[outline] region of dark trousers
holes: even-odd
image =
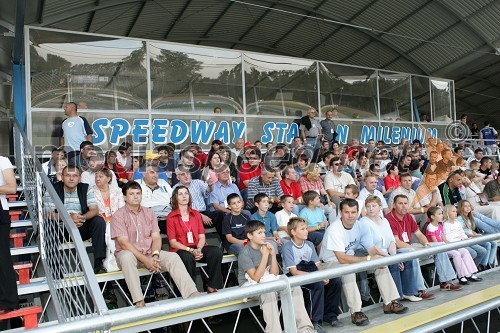
[[[310,316],[312,322],[329,322],[336,321],[339,314],[339,308],[342,284],[340,278],[332,278],[327,285],[324,285],[323,281],[319,281],[314,283],[302,286],[303,295],[305,299],[306,309]]]
[[[212,211],[206,210],[202,212],[200,212],[200,213],[207,216],[212,219],[212,222],[221,240],[224,241],[225,239],[224,235],[222,233],[222,222],[225,214],[221,211],[216,210]]]
[[[219,247],[208,245],[202,248],[203,258],[199,261],[208,264],[205,268],[208,276],[208,281],[207,285],[214,289],[223,289],[223,281],[221,269],[222,255],[223,257],[222,251]],[[190,252],[183,250],[178,250],[177,253],[185,265],[186,269],[189,274],[194,280],[196,275],[196,261],[194,257]]]
[[[92,239],[92,245],[94,256],[94,260],[95,264],[100,263],[106,256],[106,247],[105,240],[106,224],[105,220],[100,216],[96,216],[91,219],[85,221],[82,226],[78,228],[83,241],[90,239]]]
[[[13,263],[10,252],[10,218],[8,210],[3,210],[0,203],[0,308],[9,309],[17,309],[19,301],[18,299],[16,279],[17,275],[13,267]]]
[[[308,240],[314,244],[316,246],[320,245],[321,244],[324,237],[325,231],[325,229],[320,229],[322,230],[315,231],[308,233],[308,235],[307,240]]]

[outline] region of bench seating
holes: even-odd
[[[2,315],[0,315],[0,320],[4,320],[19,317],[24,317],[23,323],[25,329],[30,329],[38,327],[38,320],[37,315],[42,312],[42,308],[39,306],[30,306],[32,307],[21,308],[17,310],[12,311]]]

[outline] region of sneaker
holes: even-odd
[[[464,277],[463,277],[459,279],[459,284],[462,285],[468,285],[469,283],[469,282],[468,278]]]
[[[330,326],[340,328],[340,327],[344,327],[344,324],[340,321],[337,319],[338,320],[334,320],[330,322],[327,322]]]
[[[467,280],[471,282],[479,282],[483,280],[482,278],[478,277],[473,274],[474,275],[472,275],[469,277],[467,277]]]
[[[386,305],[383,306],[383,310],[385,314],[392,314],[390,313],[401,314],[406,313],[408,310],[408,308],[406,307],[398,301],[396,300],[395,300],[390,303]]]
[[[313,327],[316,332],[319,333],[327,333],[322,327],[319,323],[313,323]]]
[[[423,298],[412,295],[403,295],[403,298],[409,301],[413,302],[417,302],[422,301]]]
[[[369,320],[367,316],[362,312],[360,311],[361,312],[356,312],[352,314],[351,315],[351,319],[352,323],[358,326],[365,326],[369,324]]]
[[[102,274],[107,272],[102,263],[99,263],[94,266],[94,272],[97,276],[97,274]]]
[[[431,300],[435,298],[435,295],[430,293],[428,293],[424,290],[420,290],[416,296],[423,299],[424,300]]]
[[[462,287],[451,282],[452,281],[448,281],[446,282],[440,283],[440,290],[449,291],[458,291],[462,289]]]

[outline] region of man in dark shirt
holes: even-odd
[[[444,205],[448,205],[450,204],[456,206],[462,199],[461,195],[459,191],[459,187],[463,181],[463,171],[457,170],[450,174],[445,182],[438,186]]]

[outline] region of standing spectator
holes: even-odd
[[[88,184],[80,183],[81,176],[79,168],[68,166],[62,171],[63,181],[55,184],[54,188],[69,214],[78,229],[83,240],[92,239],[92,247],[94,251],[94,271],[96,274],[105,272],[103,265],[103,260],[106,256],[106,248],[105,239],[106,223],[103,218],[99,215],[99,209],[95,197],[94,191],[90,188]],[[51,197],[46,195],[47,204],[47,208],[54,216],[54,220],[59,220],[59,213],[57,213]]]
[[[68,161],[79,154],[81,148],[80,144],[85,141],[88,141],[92,143],[92,137],[93,131],[86,118],[82,117],[77,114],[77,104],[73,102],[70,102],[65,105],[64,114],[68,117],[62,122],[60,136],[60,146],[63,147],[68,155]]]
[[[122,270],[127,286],[132,296],[132,301],[137,308],[146,306],[144,300],[139,277],[138,267],[143,267],[151,272],[168,271],[184,298],[200,296],[195,284],[189,275],[181,259],[177,254],[161,250],[162,240],[159,231],[157,219],[153,211],[146,207],[141,207],[142,195],[141,186],[136,182],[128,182],[122,190],[126,204],[113,215],[111,223],[111,235],[116,247],[115,255],[119,266]],[[144,236],[139,239],[139,232]]]
[[[335,140],[337,135],[335,125],[333,119],[333,114],[332,110],[328,110],[325,114],[325,119],[321,120],[321,122],[320,123],[323,135],[323,139],[327,141],[329,143],[328,148],[331,148],[334,140]]]
[[[207,293],[212,293],[223,287],[222,275],[221,271],[222,253],[221,249],[216,246],[211,246],[206,244],[206,238],[201,216],[199,212],[191,208],[191,196],[187,187],[183,186],[178,186],[174,191],[172,195],[172,211],[167,218],[167,233],[171,252],[176,252],[179,256],[184,264],[188,273],[193,280],[196,276],[196,261],[207,263],[207,273],[208,277],[207,288]]]
[[[497,152],[497,146],[495,141],[494,141],[498,133],[495,129],[496,128],[491,127],[489,121],[485,121],[484,123],[484,127],[480,130],[480,139],[484,140],[482,145],[484,145],[488,155],[495,155]]]
[[[6,157],[0,156],[0,272],[2,279],[0,286],[0,314],[4,314],[18,308],[19,302],[16,283],[17,275],[14,269],[10,251],[10,233],[11,223],[8,204],[5,194],[15,194],[17,190],[17,185],[12,164]],[[0,325],[0,328],[6,329],[3,325]]]
[[[217,106],[216,106],[213,111],[215,115],[216,114],[222,114],[222,110],[221,107]]]
[[[309,108],[307,116],[301,117],[301,124],[299,128],[304,142],[311,147],[316,148],[322,137],[322,131],[320,121],[316,118],[317,112],[315,108]]]
[[[474,139],[479,139],[480,131],[476,122],[473,122],[471,125],[470,130],[471,134],[471,138]]]

